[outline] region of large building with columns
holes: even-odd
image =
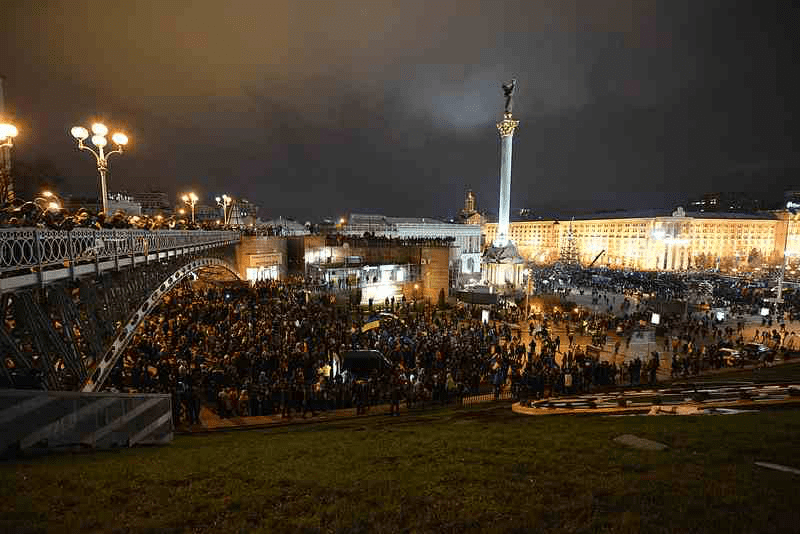
[[[754,250],[765,261],[780,262],[785,247],[788,255],[800,255],[800,222],[782,213],[741,214],[733,213],[686,213],[679,207],[674,213],[630,213],[611,216],[590,216],[570,221],[545,220],[512,222],[509,228],[509,236],[525,260],[537,263],[551,263],[558,260],[559,252],[565,245],[571,232],[578,250],[581,263],[587,265],[597,258],[594,265],[639,270],[675,271],[689,269],[735,266],[753,257]],[[494,240],[497,229],[496,222],[482,225],[483,242],[488,244]]]

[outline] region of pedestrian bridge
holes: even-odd
[[[239,278],[235,248],[242,238],[237,231],[129,230],[109,230],[77,229],[62,231],[33,228],[0,229],[0,386],[2,387],[98,391],[114,368],[138,326],[168,291],[191,275],[217,280]]]
[[[64,231],[30,228],[0,229],[0,293],[37,285],[41,286],[56,282],[128,267],[144,265],[177,257],[200,253],[207,250],[238,243],[240,239],[240,232],[228,231],[173,230],[98,230],[82,228]]]

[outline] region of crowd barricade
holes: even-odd
[[[476,395],[467,396],[460,398],[460,404],[463,406],[467,406],[489,402],[500,401],[513,400],[512,391],[510,390],[504,390],[498,395],[492,392]]]

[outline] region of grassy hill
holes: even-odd
[[[633,417],[517,416],[506,406],[486,409],[452,409],[391,419],[383,417],[196,436],[177,436],[171,446],[26,459],[0,464],[0,532],[543,532],[797,532],[800,528],[800,476],[757,467],[755,460],[799,467],[800,410],[787,410],[724,416],[674,417]],[[620,434],[633,434],[668,444],[668,451],[654,452],[625,448],[611,441]]]

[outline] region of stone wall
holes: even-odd
[[[449,249],[445,247],[421,248],[421,285],[424,297],[434,303],[438,300],[440,290],[444,290],[445,297],[448,297],[449,283]]]

